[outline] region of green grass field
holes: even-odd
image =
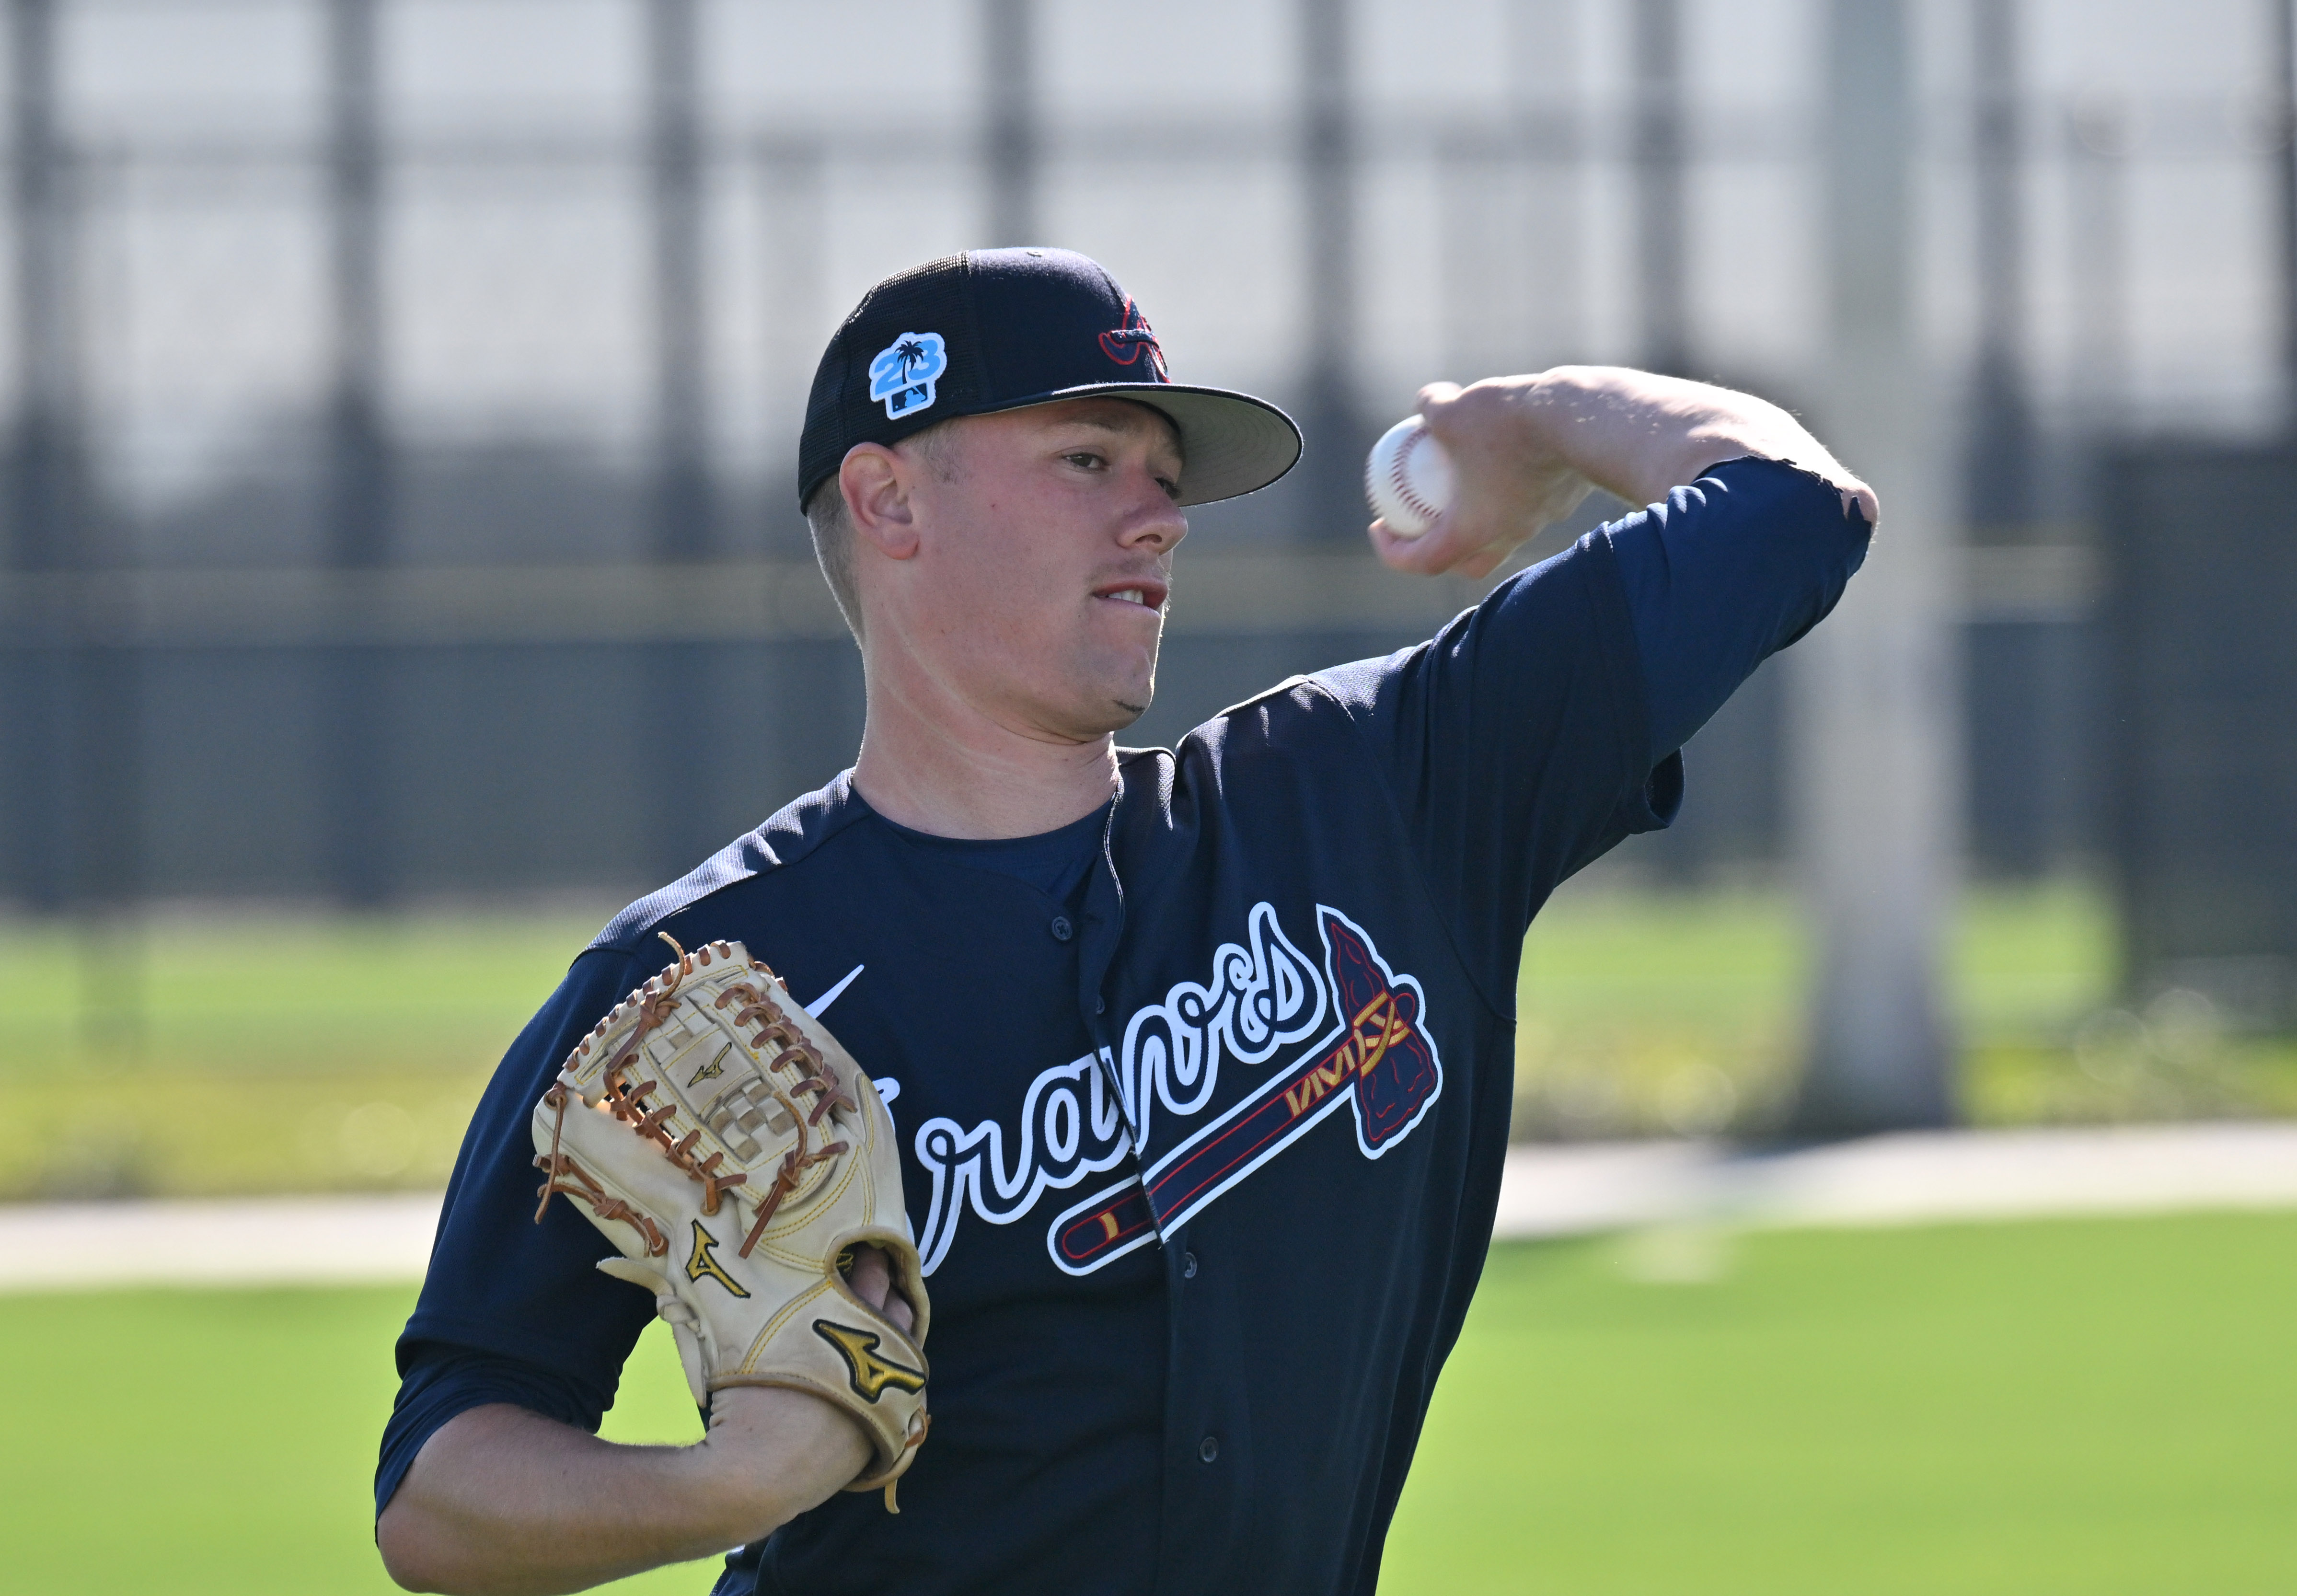
[[[158,913],[136,932],[94,943],[59,926],[0,921],[0,1080],[18,1109],[0,1129],[0,1199],[436,1187],[444,1181],[471,1107],[498,1057],[611,909],[603,903],[565,912],[353,918],[273,913]],[[1520,996],[1519,1133],[1568,1138],[1765,1130],[1783,1104],[1799,1056],[1806,956],[1791,899],[1777,892],[1630,893],[1582,879],[1558,895],[1527,939]],[[1960,1087],[1968,1117],[1980,1125],[2297,1113],[2297,1049],[2285,1041],[2229,1036],[2195,1002],[2172,1000],[2135,1014],[2113,1007],[2112,918],[2095,892],[2061,886],[1966,893],[1947,950],[1950,997],[1964,1042]]]
[[[57,926],[0,921],[0,1079],[21,1109],[0,1128],[0,1198],[434,1188],[444,1183],[473,1105],[502,1052],[611,911],[604,906],[557,913],[358,917],[253,912],[193,917],[162,912],[134,935],[92,945]]]
[[[1566,1138],[1725,1131],[1763,1133],[1783,1112],[1801,1054],[1808,952],[1793,898],[1777,891],[1626,892],[1585,878],[1567,884],[1530,928],[1519,980],[1518,1135]],[[1964,1115],[1976,1125],[2105,1123],[2297,1113],[2297,1048],[2287,1039],[2233,1035],[2195,994],[2170,994],[2134,1013],[2117,1007],[2115,926],[2103,894],[2076,883],[1970,891],[1962,895],[1943,955],[1946,999],[1961,1042],[1957,1085]]]
[[[1619,1239],[1496,1248],[1461,1345],[1448,1366],[1389,1548],[1384,1591],[1400,1596],[1504,1592],[1911,1596],[2264,1596],[2297,1588],[2297,1214],[1838,1232],[1775,1232],[1725,1238],[1727,1268],[1707,1285],[1642,1285],[1620,1267]],[[388,1346],[411,1293],[392,1289],[0,1296],[0,1357],[12,1372],[0,1419],[0,1561],[14,1591],[317,1596],[389,1590],[369,1542],[368,1478],[392,1388]],[[658,1326],[642,1345],[607,1434],[671,1440],[692,1432],[693,1413]],[[659,1572],[616,1590],[699,1594],[711,1580],[708,1565]]]

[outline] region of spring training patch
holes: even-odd
[[[949,363],[944,339],[938,333],[902,333],[890,345],[873,358],[869,367],[870,400],[884,402],[888,420],[896,420],[930,407],[935,401],[937,379],[946,373]]]

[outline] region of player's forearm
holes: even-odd
[[[691,1447],[619,1446],[515,1406],[492,1405],[463,1412],[430,1438],[378,1523],[378,1543],[391,1575],[408,1589],[486,1596],[540,1596],[583,1589],[665,1564],[710,1557],[759,1538],[827,1498],[861,1472],[869,1453],[856,1426],[827,1404],[794,1391],[769,1388],[720,1393],[709,1434]]]
[[[1875,519],[1871,493],[1792,415],[1764,399],[1704,383],[1621,367],[1574,366],[1497,381],[1501,399],[1535,450],[1552,451],[1584,477],[1632,505],[1653,502],[1722,461],[1751,454],[1796,464],[1864,499],[1869,521]]]
[[[1843,467],[1791,415],[1764,399],[1700,383],[1620,367],[1559,366],[1542,373],[1486,379],[1467,388],[1431,383],[1420,396],[1426,425],[1449,454],[1457,474],[1456,496],[1431,530],[1415,537],[1378,522],[1371,531],[1379,557],[1395,569],[1431,574],[1452,571],[1475,579],[1488,575],[1539,531],[1566,518],[1595,485],[1635,506],[1656,502],[1718,463],[1749,455],[1794,464],[1837,488],[1847,514],[1855,506],[1870,526],[1880,518],[1873,492]]]

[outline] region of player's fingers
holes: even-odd
[[[845,1276],[856,1295],[871,1306],[882,1309],[891,1287],[891,1271],[883,1252],[875,1246],[862,1246],[855,1247]]]
[[[1483,394],[1473,395],[1456,383],[1445,382],[1428,384],[1420,391],[1416,407],[1428,431],[1458,459],[1463,452],[1476,453],[1482,440],[1476,436],[1475,418],[1491,409]]]
[[[1368,534],[1377,555],[1383,563],[1398,571],[1415,571],[1419,568],[1412,562],[1415,547],[1421,539],[1404,538],[1393,531],[1384,517],[1376,519],[1370,524]]]
[[[887,1267],[885,1296],[877,1304],[877,1311],[893,1321],[893,1329],[905,1335],[917,1326],[917,1310],[910,1306],[910,1297],[905,1297],[898,1284],[893,1284],[893,1271]]]
[[[890,1262],[880,1248],[866,1245],[855,1248],[852,1263],[846,1276],[856,1295],[881,1312],[901,1329],[908,1332],[915,1320],[910,1304],[894,1285]]]
[[[1392,532],[1384,518],[1371,524],[1370,537],[1379,559],[1392,569],[1407,573],[1426,575],[1441,574],[1467,552],[1446,535],[1445,522],[1441,517],[1425,534],[1409,539]]]
[[[1432,417],[1436,412],[1449,407],[1463,391],[1460,384],[1445,381],[1440,381],[1425,385],[1419,391],[1416,407],[1423,417]]]

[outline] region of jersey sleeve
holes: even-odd
[[[424,1438],[457,1412],[491,1401],[520,1403],[533,1390],[558,1391],[549,1414],[594,1427],[616,1387],[622,1365],[655,1309],[647,1294],[595,1271],[595,1262],[613,1250],[570,1201],[554,1200],[535,1222],[540,1173],[535,1167],[529,1115],[569,1052],[631,987],[631,955],[595,948],[577,960],[555,994],[523,1031],[498,1067],[473,1116],[450,1180],[424,1287],[397,1348],[402,1390],[385,1439],[383,1467],[402,1473]],[[440,1345],[482,1359],[443,1386],[430,1362]],[[510,1379],[490,1359],[512,1361],[526,1373]],[[389,1499],[382,1472],[378,1471],[378,1511]]]
[[[1750,458],[1718,467],[1660,502],[1588,533],[1570,548],[1509,580],[1420,646],[1321,673],[1313,680],[1340,699],[1370,743],[1438,907],[1453,923],[1463,960],[1494,1008],[1509,1014],[1523,932],[1556,884],[1630,835],[1667,826],[1683,798],[1681,745],[1769,654],[1807,629],[1832,605],[1865,549],[1865,523],[1845,519],[1837,491],[1796,468]]]
[[[1654,762],[1684,745],[1766,657],[1797,640],[1832,610],[1864,559],[1872,531],[1861,517],[1846,512],[1840,491],[1806,471],[1775,461],[1747,457],[1710,468],[1698,481],[1615,526],[1611,532],[1645,680],[1651,756]]]
[[[375,1482],[375,1510],[379,1519],[428,1437],[459,1413],[479,1406],[508,1403],[595,1434],[613,1399],[614,1378],[574,1378],[520,1358],[476,1352],[448,1344],[425,1342],[400,1346],[401,1385],[385,1428]]]

